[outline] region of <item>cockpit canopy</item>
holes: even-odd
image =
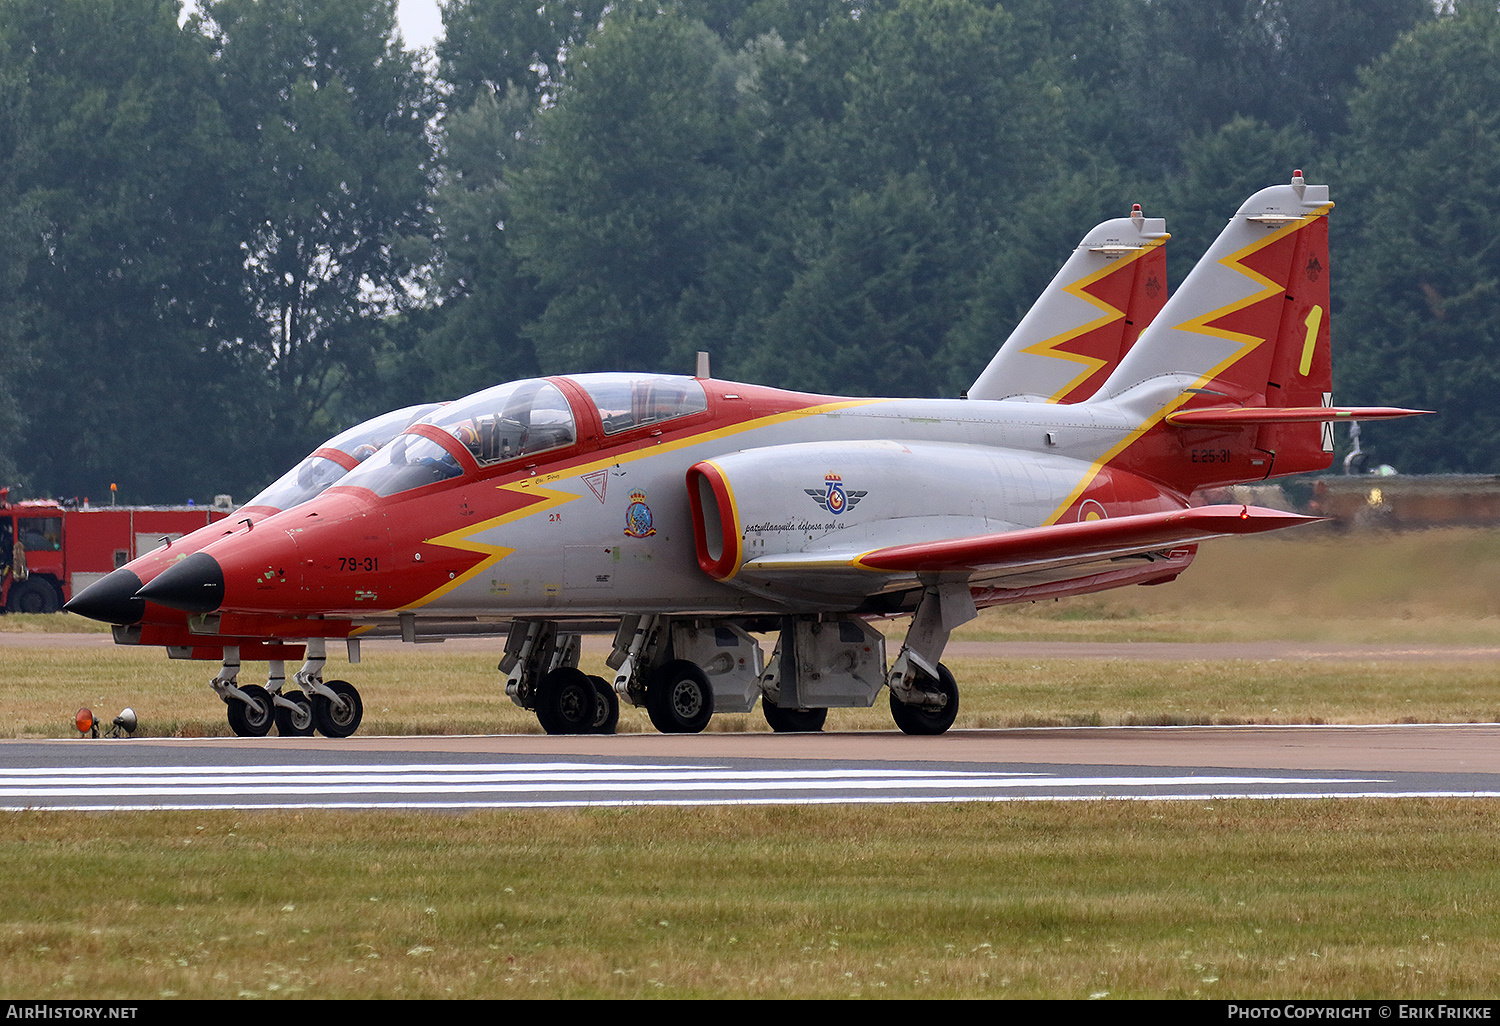
[[[572,380],[585,390],[599,412],[605,434],[613,435],[635,428],[705,411],[707,407],[707,399],[701,382],[691,377],[660,375],[637,375],[621,373],[592,373],[569,376]]]
[[[572,444],[577,436],[573,415],[565,396],[555,385],[539,378],[501,384],[453,402],[420,422],[449,433],[472,454],[481,467]],[[403,434],[341,483],[366,488],[383,496],[458,476],[463,470],[452,454],[438,442],[418,434]]]
[[[545,379],[527,379],[498,385],[449,404],[420,422],[450,434],[469,451],[481,469],[575,444],[579,437],[575,414],[562,390]],[[701,383],[690,377],[599,373],[571,377],[589,396],[597,410],[606,436],[707,410],[707,398]],[[459,476],[463,470],[455,456],[439,442],[420,433],[404,433],[339,483],[385,496]]]
[[[442,403],[427,403],[396,410],[361,423],[329,439],[313,453],[248,502],[243,508],[266,507],[278,510],[289,509],[316,496],[349,473],[351,466],[362,463],[410,425],[440,408]],[[354,463],[342,462],[319,452],[332,450],[347,456]]]

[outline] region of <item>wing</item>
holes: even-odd
[[[1021,529],[990,534],[890,546],[867,551],[798,553],[768,556],[746,561],[739,570],[745,584],[796,589],[877,592],[927,577],[947,576],[979,585],[1043,571],[1068,570],[1091,574],[1090,564],[1106,564],[1131,557],[1153,557],[1215,537],[1259,533],[1312,522],[1318,518],[1252,506],[1222,505]]]

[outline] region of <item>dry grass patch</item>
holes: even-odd
[[[1215,540],[1203,544],[1192,566],[1177,580],[1162,586],[1124,588],[1091,596],[993,609],[959,631],[958,637],[978,639],[1202,642],[1246,640],[1339,641],[1357,643],[1500,644],[1500,531],[1489,529],[1440,529],[1399,533],[1304,528],[1260,537]]]
[[[957,728],[1054,725],[1297,723],[1500,722],[1500,699],[1492,663],[1389,662],[1087,659],[951,660],[962,694]],[[73,715],[84,704],[107,720],[128,705],[140,716],[139,736],[228,736],[222,704],[205,684],[217,664],[166,660],[158,649],[0,648],[0,737],[73,737]],[[347,676],[358,684],[366,706],[361,735],[539,733],[536,717],[507,700],[491,657],[427,646],[368,646],[364,662],[355,667],[330,664],[329,676]],[[884,693],[871,708],[831,710],[827,731],[894,730]],[[758,708],[748,714],[714,716],[709,730],[732,732],[769,730]],[[626,707],[621,710],[620,732],[653,732],[644,710]],[[258,681],[248,666],[241,679]]]

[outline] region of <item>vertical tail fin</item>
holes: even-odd
[[[1329,467],[1332,457],[1331,421],[1399,417],[1425,412],[1387,408],[1332,408],[1329,315],[1328,187],[1307,185],[1298,170],[1289,184],[1265,189],[1248,199],[1100,390],[1094,401],[1114,403],[1138,426],[1107,453],[1101,462],[1148,477],[1186,493],[1202,487],[1248,482]]]
[[[1310,282],[1325,313],[1328,293],[1326,215],[1332,207],[1326,186],[1305,186],[1298,174],[1291,184],[1264,189],[1246,201],[1101,389],[1100,396],[1134,404],[1171,403],[1175,408],[1194,394],[1183,390],[1196,389],[1242,405],[1266,405],[1253,399],[1266,394],[1274,355],[1282,334],[1296,259],[1316,260],[1323,273]],[[1325,356],[1320,366],[1326,375],[1329,365]]]
[[[1331,458],[1318,423],[1228,425],[1178,422],[1175,417],[1188,411],[1326,405],[1331,399],[1327,213],[1332,209],[1327,186],[1306,186],[1299,172],[1289,184],[1262,190],[1247,200],[1100,390],[1098,399],[1115,401],[1140,422],[1140,427],[1119,446],[1113,464],[1162,479],[1185,491],[1206,485],[1251,480],[1326,466]]]
[[[969,390],[969,399],[1015,399],[1059,403],[1076,403],[1094,394],[1166,302],[1165,221],[1159,218],[1144,218],[1137,203],[1131,216],[1105,221],[1086,234],[1065,264]]]

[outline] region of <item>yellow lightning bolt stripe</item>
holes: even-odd
[[[483,573],[516,550],[473,540],[472,535],[539,513],[548,511],[581,497],[577,494],[527,486],[534,484],[530,478],[522,481],[498,485],[496,490],[515,492],[522,495],[542,497],[543,501],[530,503],[523,507],[470,526],[425,540],[425,544],[433,544],[476,553],[486,557],[473,567],[418,599],[401,607],[398,611],[415,609],[432,602]]]
[[[1064,287],[1063,291],[1078,298],[1100,310],[1101,314],[1093,320],[1025,348],[1023,353],[1083,364],[1084,369],[1045,401],[1055,404],[1109,361],[1063,350],[1059,347],[1081,336],[1124,317],[1126,312],[1086,292],[1087,287],[1137,261],[1153,248],[1164,245],[1167,239],[1163,238],[1149,242],[1121,260],[1111,262],[1097,271]]]
[[[846,409],[891,401],[884,399],[857,399],[839,401],[763,417],[622,453],[616,453],[566,470],[497,485],[497,490],[532,496],[542,496],[545,501],[530,504],[497,517],[425,540],[426,544],[434,544],[476,553],[487,557],[472,568],[398,610],[408,611],[428,604],[478,576],[512,553],[516,549],[472,540],[476,534],[550,510],[579,498],[582,494],[554,490],[546,485],[579,478],[589,473],[769,426]]]
[[[1105,466],[1148,431],[1189,400],[1195,388],[1202,388],[1256,348],[1262,340],[1241,334],[1210,327],[1208,323],[1285,290],[1284,286],[1271,281],[1240,262],[1250,255],[1311,223],[1317,217],[1326,216],[1334,205],[1330,202],[1294,221],[1288,222],[1266,236],[1221,259],[1220,263],[1262,285],[1257,292],[1175,326],[1177,330],[1184,330],[1240,342],[1239,349],[1200,376],[1193,384],[1150,416],[1092,463],[1075,487],[1043,523],[1047,525],[1056,523],[1083,493]]]

